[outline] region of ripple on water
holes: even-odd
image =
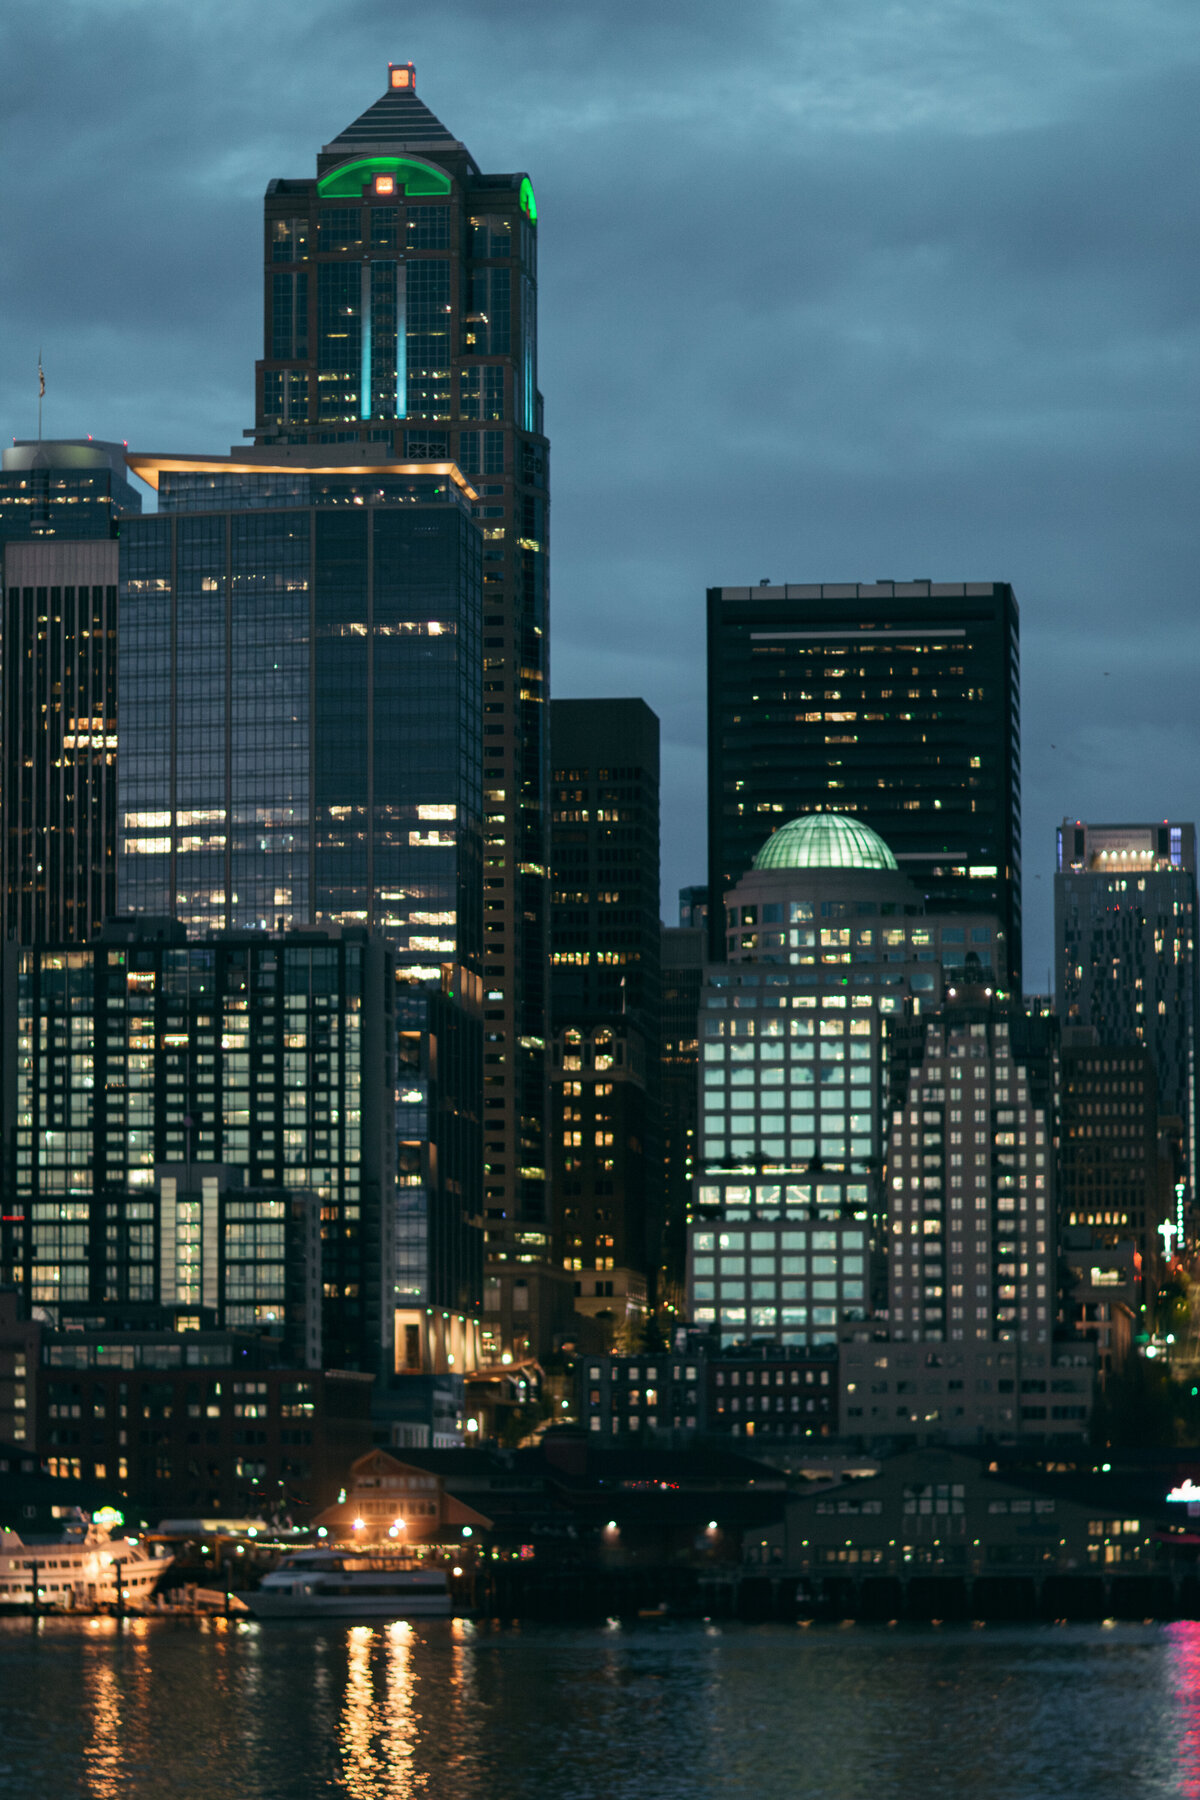
[[[473,1800],[708,1800],[708,1796],[836,1800],[956,1800],[973,1792],[992,1800],[1071,1800],[1097,1786],[1145,1800],[1200,1800],[1200,1626],[747,1628],[680,1624],[612,1629],[501,1628],[452,1622],[367,1626],[158,1621],[0,1621],[0,1800],[130,1800],[302,1800],[340,1795],[366,1800],[425,1795]]]

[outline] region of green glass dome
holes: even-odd
[[[834,813],[818,813],[794,819],[774,833],[763,846],[754,860],[754,869],[839,869],[869,871],[897,871],[898,865],[890,849],[876,833],[856,819]]]

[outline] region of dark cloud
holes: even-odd
[[[1025,874],[1032,982],[1048,963],[1053,826],[1062,815],[1195,817],[1200,812],[1195,525],[1197,367],[1196,36],[1187,0],[894,0],[763,0],[737,13],[713,0],[672,11],[626,0],[477,0],[418,10],[383,0],[211,0],[203,7],[64,0],[39,12],[9,7],[0,21],[1,147],[8,176],[0,206],[0,417],[19,436],[34,428],[36,351],[46,353],[48,432],[123,437],[144,447],[225,448],[248,422],[261,319],[258,255],[261,193],[270,177],[308,172],[315,151],[376,96],[387,59],[413,56],[424,96],[487,168],[531,170],[542,210],[542,375],[555,468],[554,675],[558,693],[643,693],[664,724],[664,913],[672,917],[675,886],[704,876],[703,588],[720,582],[907,577],[1012,579],[1023,607]]]

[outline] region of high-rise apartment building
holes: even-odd
[[[763,843],[754,866],[724,898],[726,962],[708,967],[701,996],[702,1122],[690,1248],[691,1314],[698,1326],[715,1328],[726,1343],[766,1338],[789,1344],[831,1345],[882,1307],[883,1137],[881,1104],[891,1030],[909,1013],[938,1005],[947,986],[966,979],[994,989],[1002,945],[997,922],[980,915],[926,914],[920,891],[900,872],[888,846],[859,821],[827,812],[793,820]]]
[[[1194,1202],[1197,1191],[1196,1035],[1198,1003],[1196,847],[1195,826],[1173,822],[1106,826],[1065,819],[1059,829],[1055,893],[1056,985],[1059,1016],[1065,1026],[1092,1026],[1105,1049],[1143,1045],[1156,1068],[1159,1115],[1177,1120],[1182,1148],[1179,1226],[1187,1194]]]
[[[4,1133],[13,1166],[0,1233],[0,1275],[54,1323],[101,1318],[112,1328],[173,1322],[313,1335],[285,1304],[297,1276],[309,1309],[314,1259],[308,1210],[294,1217],[293,1197],[320,1208],[321,1353],[327,1365],[390,1375],[405,1364],[405,1328],[430,1333],[420,1265],[412,1271],[408,1309],[403,1304],[410,1246],[398,1237],[395,1210],[395,1028],[388,954],[381,939],[360,928],[280,934],[248,933],[191,941],[171,922],[116,921],[87,948],[7,947],[4,986]]]
[[[546,1116],[548,905],[547,762],[549,461],[537,381],[537,205],[525,173],[486,173],[417,95],[413,65],[390,65],[385,93],[320,151],[314,176],[273,180],[266,194],[264,252],[264,355],[258,366],[255,441],[259,446],[303,446],[306,458],[320,460],[327,445],[358,461],[455,463],[470,483],[483,535],[484,722],[483,727],[487,891],[485,981],[490,1025],[503,1036],[503,1061],[488,1065],[485,1106],[489,1142],[486,1202],[489,1253],[499,1261],[549,1258]],[[347,622],[362,623],[347,593]]]
[[[723,956],[723,924],[717,902],[751,865],[766,832],[805,812],[832,811],[852,816],[880,834],[933,911],[981,911],[998,918],[1005,935],[1005,987],[1021,990],[1019,643],[1017,602],[1007,583],[866,583],[711,588],[708,593],[709,834],[710,945],[713,958]]]
[[[978,987],[967,988],[938,1013],[897,1023],[891,1034],[889,1187],[889,1318],[892,1338],[937,1341],[1018,1341],[1033,1348],[1051,1343],[1056,1303],[1055,1127],[1058,1049],[1055,1024],[984,999]]]
[[[623,1331],[634,1328],[643,1316],[656,1270],[662,1226],[660,1086],[659,721],[642,700],[560,700],[552,704],[552,1014],[553,1202],[557,1261],[574,1279],[577,1311],[611,1314]]]
[[[943,1008],[895,1022],[889,1032],[887,1195],[889,1329],[844,1346],[841,1358],[842,1429],[869,1437],[918,1434],[981,1441],[1000,1435],[1077,1439],[1087,1431],[1095,1363],[1094,1344],[1054,1342],[1058,1300],[1055,1165],[1058,1069],[1057,1025],[1053,1019],[1033,1018],[969,981],[948,992]]]

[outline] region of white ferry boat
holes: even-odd
[[[262,1619],[331,1617],[403,1619],[421,1617],[449,1617],[453,1608],[445,1571],[421,1568],[394,1556],[330,1548],[291,1553],[245,1599],[255,1617]]]
[[[170,1564],[170,1558],[151,1555],[136,1539],[110,1535],[109,1530],[82,1522],[55,1539],[23,1540],[17,1533],[0,1529],[0,1610],[32,1607],[36,1580],[38,1602],[43,1608],[69,1610],[118,1605],[118,1578],[123,1605],[133,1611],[150,1604],[157,1583]]]

